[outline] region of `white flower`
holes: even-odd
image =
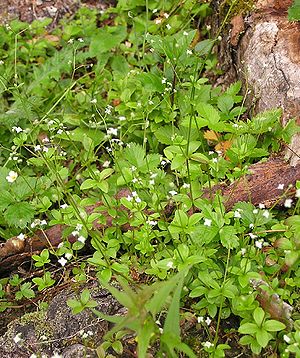
[[[79,236],[77,240],[82,243],[84,244],[86,240],[86,238],[82,236]]]
[[[295,197],[300,198],[300,189],[297,189],[296,192]]]
[[[97,103],[97,99],[95,98],[94,98],[89,102],[92,104],[96,104]]]
[[[207,341],[203,343],[203,346],[206,348],[210,348],[214,346],[214,344],[208,341]]]
[[[218,41],[220,41],[222,40],[222,36],[218,36],[217,40],[218,38]]]
[[[246,253],[246,248],[242,248],[241,250],[241,254],[243,257]]]
[[[138,182],[138,179],[137,178],[133,178],[132,180],[132,184],[133,182],[134,184]]]
[[[105,109],[105,113],[107,114],[111,114],[111,112],[112,106],[108,105]]]
[[[255,246],[260,249],[262,248],[263,241],[261,240],[257,241],[255,241]]]
[[[159,10],[156,8],[152,10],[153,15],[154,14]]]
[[[74,41],[71,37],[68,41],[69,44],[72,44]]]
[[[66,253],[65,256],[66,259],[69,260],[71,259],[73,255],[70,253]]]
[[[78,231],[82,230],[83,226],[83,224],[79,223],[77,224],[75,229]]]
[[[218,163],[218,158],[213,158],[212,161],[214,163]]]
[[[263,215],[265,218],[269,218],[270,214],[266,209],[263,213]]]
[[[166,27],[169,31],[171,29],[171,25],[169,24],[167,24]]]
[[[108,127],[107,134],[108,135],[113,135],[117,136],[118,132],[118,129],[116,128],[111,128],[113,127],[109,128]]]
[[[188,183],[184,183],[182,187],[183,188],[187,189],[190,188],[190,184]]]
[[[36,145],[34,148],[34,151],[40,151],[41,150],[41,146],[40,145]]]
[[[81,38],[78,38],[78,41],[82,43],[85,41]]]
[[[33,353],[34,354],[31,354],[29,358],[37,358],[37,355]]]
[[[41,220],[40,223],[41,226],[43,226],[47,225],[47,221],[45,220]]]
[[[10,171],[8,175],[7,177],[6,175],[6,180],[10,183],[12,183],[17,179],[18,175],[19,174],[14,171]]]
[[[135,166],[131,166],[130,170],[133,172],[136,171],[137,168]]]
[[[159,331],[162,335],[163,333],[163,328],[159,327]]]
[[[108,168],[110,164],[110,160],[109,162],[108,160],[104,162],[102,166],[104,168]]]
[[[119,120],[121,121],[125,121],[126,119],[126,117],[124,116],[119,116]]]
[[[241,218],[241,215],[239,211],[237,209],[234,213],[234,218]]]
[[[206,226],[210,227],[212,223],[212,220],[210,219],[205,218],[204,221],[204,226]]]
[[[262,203],[260,203],[259,206],[260,209],[264,209],[265,207],[266,206]]]
[[[73,230],[71,234],[74,236],[78,236],[79,235],[79,231],[78,230],[74,230],[74,232]]]
[[[188,36],[188,32],[186,31],[184,31],[183,34],[184,36]]]
[[[169,268],[173,268],[174,266],[173,262],[171,261],[170,261],[165,265]]]
[[[168,13],[164,13],[163,15],[167,20],[169,18],[169,14]]]
[[[155,24],[160,24],[162,21],[162,19],[160,18],[156,18],[154,21]]]
[[[63,356],[56,352],[55,351],[54,355],[51,356],[51,358],[63,358]]]
[[[165,84],[167,81],[166,77],[165,79],[164,77],[161,82],[163,84]]]
[[[286,335],[284,335],[283,338],[286,343],[290,343],[291,339],[291,338]]]
[[[147,220],[147,222],[146,223],[152,226],[153,226],[157,225],[157,221],[151,220]]]
[[[60,205],[60,208],[65,209],[68,207],[68,204],[65,203],[65,204]]]
[[[211,26],[209,25],[206,26],[207,31],[211,30]]]
[[[203,316],[199,316],[197,319],[198,324],[199,323],[203,323],[204,321],[204,317]]]
[[[60,242],[57,247],[58,248],[60,248],[64,246],[64,242]]]
[[[12,129],[13,132],[19,133],[23,131],[24,130],[20,127],[13,126]]]
[[[209,151],[208,154],[210,155],[212,155],[216,152],[212,151]]]
[[[208,316],[205,320],[205,323],[209,326],[212,321],[211,320]]]
[[[258,209],[254,209],[253,212],[253,214],[257,214],[258,213]]]
[[[152,178],[149,182],[149,185],[154,185],[155,184],[155,180],[153,179]]]
[[[282,190],[284,189],[284,184],[279,184],[277,188],[277,189]]]
[[[129,195],[126,197],[127,201],[132,201],[133,197]]]
[[[138,197],[135,198],[136,203],[141,203],[142,200]]]
[[[249,233],[250,238],[253,239],[257,238],[257,235],[252,234],[254,233]]]
[[[20,233],[17,237],[19,240],[24,241],[25,239],[25,235],[22,233]]]
[[[172,196],[177,195],[177,191],[173,190],[172,190],[168,192],[170,193],[169,194]]]
[[[3,65],[4,63],[4,61],[2,60],[0,60],[0,65]]]
[[[286,199],[284,203],[284,206],[287,208],[291,208],[292,206],[293,200],[291,199]]]
[[[191,55],[194,53],[189,49],[187,49],[186,52],[187,55]]]
[[[22,337],[21,339],[22,334],[20,331],[13,339],[16,344],[18,344],[21,340],[22,342]]]
[[[61,265],[62,266],[64,267],[67,262],[67,260],[63,257],[61,257],[58,261]]]

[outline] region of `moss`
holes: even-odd
[[[222,18],[225,18],[231,6],[232,6],[230,13],[227,19],[227,22],[231,22],[230,21],[234,15],[240,14],[244,15],[255,9],[255,1],[253,0],[224,0],[220,2],[219,8],[219,12]]]
[[[31,324],[34,326],[36,334],[37,337],[46,336],[48,340],[48,338],[52,338],[53,336],[53,332],[50,326],[45,320],[45,312],[43,310],[35,312],[29,313],[28,313],[24,315],[18,320],[21,325]]]

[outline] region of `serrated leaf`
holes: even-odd
[[[4,212],[4,216],[9,226],[15,226],[20,228],[24,228],[27,224],[31,222],[34,217],[35,211],[34,209],[29,203],[25,202],[21,202],[19,203],[13,204],[9,206],[7,210]]]

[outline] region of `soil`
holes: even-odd
[[[116,4],[114,0],[0,0],[0,23],[5,23],[13,19],[19,19],[25,22],[31,22],[35,20],[41,20],[47,17],[52,19],[52,22],[49,27],[50,29],[56,26],[62,17],[67,16],[71,17],[78,9],[79,7],[86,6],[90,8],[98,9],[100,11]]]

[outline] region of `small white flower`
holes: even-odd
[[[19,174],[14,171],[10,171],[8,175],[7,177],[6,175],[6,180],[10,183],[12,183],[17,179],[18,175]]]
[[[136,171],[137,168],[135,166],[131,166],[130,170],[133,172]]]
[[[133,197],[129,195],[126,197],[127,201],[132,201]]]
[[[205,323],[209,326],[212,321],[208,316],[205,320]]]
[[[153,105],[155,103],[151,100],[149,100],[148,103],[149,105]]]
[[[141,203],[142,200],[138,197],[135,198],[136,203]]]
[[[86,238],[82,236],[79,236],[77,240],[82,243],[84,244],[86,240]]]
[[[182,187],[183,188],[187,189],[190,188],[190,184],[188,183],[184,183]]]
[[[74,41],[71,37],[68,41],[69,44],[73,44]]]
[[[0,60],[0,65],[3,65],[4,63],[4,61],[2,60]]]
[[[54,355],[51,356],[51,358],[62,358],[64,357],[57,352],[55,352]]]
[[[24,130],[20,127],[13,126],[12,129],[13,132],[19,133],[23,131]]]
[[[220,41],[222,40],[222,36],[218,36],[217,40],[218,38],[218,41]]]
[[[266,209],[263,213],[263,215],[265,218],[269,218],[270,214]]]
[[[241,254],[243,257],[246,253],[246,248],[242,248],[241,250]]]
[[[155,180],[153,179],[152,178],[149,182],[149,185],[154,185],[155,184]]]
[[[168,13],[164,13],[163,15],[167,20],[169,18],[169,14]]]
[[[264,209],[265,207],[266,206],[262,203],[260,203],[259,206],[260,209]]]
[[[162,21],[162,19],[160,18],[156,18],[154,21],[155,24],[160,24]]]
[[[262,248],[263,242],[262,240],[258,240],[260,241],[255,241],[255,246],[260,249]]]
[[[113,135],[117,136],[118,132],[118,129],[116,128],[111,128],[113,127],[109,128],[108,127],[107,134],[108,135]]]
[[[188,55],[192,55],[193,54],[192,50],[188,49],[186,51],[187,56]]]
[[[284,203],[284,206],[287,208],[291,208],[292,206],[293,200],[291,199],[286,199]]]
[[[254,224],[252,223],[250,223],[249,226],[250,229],[253,229],[254,228]]]
[[[257,238],[257,235],[253,234],[254,233],[249,233],[250,238],[253,239]]]
[[[184,36],[188,36],[188,32],[186,31],[184,31],[183,34]]]
[[[97,99],[95,98],[94,98],[89,102],[92,104],[96,104],[97,103]]]
[[[146,223],[152,226],[153,226],[157,225],[157,221],[151,220],[147,220],[147,222]]]
[[[126,117],[124,116],[119,116],[119,120],[121,121],[125,121],[126,119]]]
[[[102,166],[102,167],[107,168],[108,168],[110,164],[110,160],[109,162],[108,160],[104,162]]]
[[[203,346],[206,348],[210,348],[214,346],[214,344],[208,341],[207,341],[203,343]]]
[[[64,242],[62,242],[58,244],[57,248],[62,248],[64,246]]]
[[[212,161],[214,163],[218,163],[218,158],[213,158]]]
[[[162,335],[163,333],[163,328],[159,327],[159,331]]]
[[[277,189],[282,190],[284,189],[284,184],[279,184],[277,188]]]
[[[35,153],[36,152],[41,150],[41,146],[40,145],[36,145],[34,148]]]
[[[207,31],[211,30],[211,26],[209,25],[206,26]]]
[[[82,230],[83,226],[83,224],[79,223],[77,224],[75,229],[78,231]]]
[[[169,24],[167,24],[166,27],[169,31],[171,29],[171,25]]]
[[[22,341],[22,337],[21,339],[22,334],[20,331],[13,339],[16,344],[17,344]]]
[[[199,316],[197,319],[198,324],[199,323],[203,323],[204,321],[204,317],[203,316]]]
[[[68,204],[64,203],[65,204],[60,205],[60,208],[65,209],[68,207]]]
[[[153,15],[154,14],[159,10],[156,8],[152,10]]]
[[[22,233],[20,233],[17,237],[19,240],[24,241],[25,239],[25,235]]]
[[[174,266],[173,262],[171,261],[170,261],[165,265],[169,268],[173,268]]]
[[[111,110],[112,108],[109,104],[105,109],[105,113],[107,114],[111,114]]]
[[[236,210],[234,213],[234,218],[241,218],[241,216],[240,212]]]
[[[34,354],[31,354],[29,358],[37,358],[37,355],[33,353]]]
[[[132,184],[133,182],[134,184],[138,182],[138,179],[137,178],[133,178],[132,180]]]
[[[68,252],[68,253],[65,254],[65,258],[68,260],[69,260],[74,256],[72,254]]]
[[[166,77],[165,79],[164,77],[161,82],[163,84],[165,84],[167,81]]]
[[[168,192],[170,193],[169,194],[172,196],[173,196],[177,195],[177,191],[173,190],[172,190]]]
[[[61,265],[62,266],[64,267],[67,262],[67,260],[63,257],[61,257],[58,261]]]
[[[206,226],[210,227],[212,223],[212,220],[210,219],[205,218],[204,221],[204,226]]]
[[[73,230],[75,231],[71,231],[73,232],[71,233],[74,237],[79,235],[79,231],[77,230]]]
[[[286,335],[284,335],[283,338],[286,343],[290,343],[291,342],[291,338]]]
[[[78,38],[78,40],[81,44],[82,43],[85,41],[81,38]]]
[[[258,209],[254,209],[253,212],[253,214],[258,214]]]
[[[57,135],[58,133],[59,135],[63,133],[63,130],[62,129],[58,129],[57,131]]]
[[[296,192],[295,197],[300,198],[300,189],[297,189]]]

